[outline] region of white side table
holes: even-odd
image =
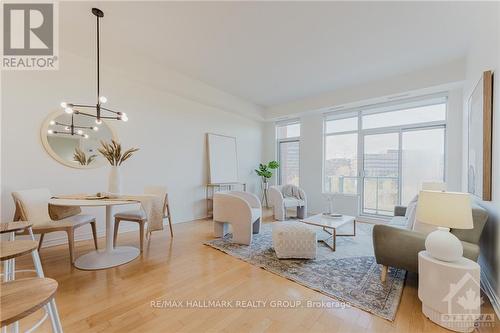
[[[429,253],[425,251],[421,251],[418,255],[419,280],[418,293],[419,298],[422,302],[422,311],[424,315],[434,322],[448,329],[460,332],[473,332],[475,321],[479,318],[481,301],[480,290],[480,267],[476,262],[462,257],[459,261],[453,262],[445,262],[431,257]]]

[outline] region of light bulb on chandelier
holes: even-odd
[[[100,21],[104,16],[103,11],[97,8],[92,8],[91,12],[96,18],[96,56],[97,82],[96,86],[97,94],[96,93],[97,99],[95,104],[76,104],[64,102],[59,103],[66,113],[95,118],[95,124],[101,124],[103,119],[128,121],[128,118],[126,114],[118,111],[112,110],[103,106],[103,104],[107,103],[107,98],[101,94],[100,85]],[[82,109],[93,109],[96,113],[87,112],[83,112]],[[91,128],[95,131],[98,129]]]

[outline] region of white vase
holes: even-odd
[[[121,171],[119,167],[117,166],[112,166],[110,170],[108,187],[108,191],[111,193],[121,194]]]

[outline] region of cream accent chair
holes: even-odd
[[[302,189],[297,186],[293,185],[279,185],[275,186],[271,186],[269,189],[269,196],[275,219],[281,221],[286,220],[286,209],[288,208],[297,207],[297,218],[301,219],[307,217],[307,198],[305,193]]]
[[[143,209],[133,210],[125,211],[118,213],[114,215],[115,220],[114,229],[114,239],[113,243],[115,247],[116,245],[118,235],[118,231],[120,222],[125,221],[137,223],[139,224],[140,248],[141,253],[143,252],[144,236],[144,226],[147,221],[147,217]],[[168,218],[169,225],[171,237],[173,237],[172,221],[170,211],[170,207],[168,199],[168,195],[167,190],[165,186],[150,186],[145,188],[143,193],[156,196],[163,198],[163,218]]]
[[[228,233],[229,224],[231,224],[233,237],[231,242],[239,244],[250,245],[252,238],[252,234],[259,234],[262,215],[262,207],[259,198],[254,194],[249,192],[233,191],[214,193],[213,207],[214,233],[216,237],[222,237]]]
[[[74,249],[74,230],[79,227],[87,224],[91,225],[95,248],[98,249],[97,243],[96,226],[96,221],[94,216],[82,214],[79,214],[63,218],[56,221],[52,220],[49,214],[49,200],[52,195],[48,189],[42,188],[13,192],[12,194],[16,207],[15,221],[28,221],[33,223],[32,229],[35,234],[40,234],[39,247],[40,249],[45,234],[50,232],[63,231],[67,233],[71,264],[75,262]]]

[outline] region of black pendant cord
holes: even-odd
[[[97,32],[96,30],[97,38],[97,104],[96,108],[97,114],[97,120],[100,120],[100,99],[99,101],[100,93],[100,35],[99,16],[96,15],[97,23]]]
[[[100,31],[99,22],[99,18],[98,16],[96,17],[97,21],[97,102],[99,105],[100,89],[100,38],[99,29]]]

